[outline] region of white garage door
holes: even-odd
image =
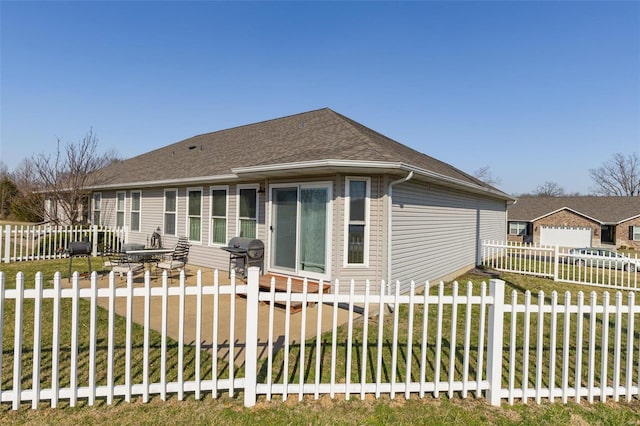
[[[540,245],[557,245],[563,247],[591,247],[591,228],[571,227],[554,227],[542,226],[540,233]]]

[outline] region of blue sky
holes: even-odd
[[[149,1],[127,2],[17,2],[1,0],[0,9],[0,159],[11,171],[21,160],[37,153],[53,153],[57,136],[68,142],[78,142],[92,127],[103,150],[114,148],[122,157],[130,157],[195,135],[324,107],[328,107],[398,141],[471,173],[485,165],[503,182],[498,187],[514,194],[530,191],[546,181],[554,181],[570,192],[588,193],[592,184],[588,173],[616,153],[640,153],[640,2],[515,2],[155,2]]]

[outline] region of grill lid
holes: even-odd
[[[242,251],[246,251],[247,257],[254,259],[260,259],[264,257],[264,244],[262,240],[243,237],[233,237],[229,242],[228,246],[232,249],[237,252]]]
[[[87,241],[76,241],[74,242],[70,242],[67,250],[70,255],[86,255],[91,253],[92,247],[91,242]]]

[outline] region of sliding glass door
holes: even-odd
[[[330,183],[311,183],[294,185],[273,185],[271,191],[272,212],[271,223],[271,266],[274,271],[280,271],[311,278],[330,278],[330,274],[328,261],[329,257],[330,216],[331,188]]]

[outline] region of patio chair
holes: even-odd
[[[183,270],[187,262],[190,245],[186,237],[180,237],[173,251],[162,259],[156,264],[156,269],[160,269],[168,271],[170,279],[173,270]]]

